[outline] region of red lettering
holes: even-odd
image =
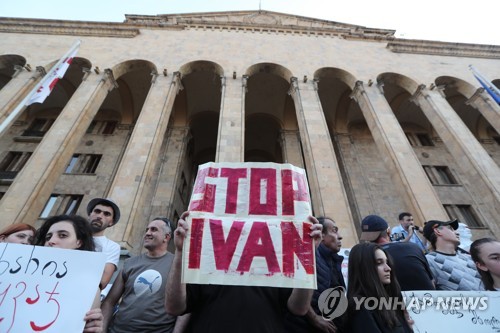
[[[189,253],[188,268],[196,269],[200,269],[201,251],[202,247],[204,223],[204,219],[200,218],[192,218],[191,230],[190,245]]]
[[[277,215],[277,201],[276,178],[276,170],[268,168],[251,168],[250,193],[249,214],[262,215]],[[261,203],[262,191],[265,191],[265,202]]]
[[[215,259],[216,269],[221,270],[227,271],[228,270],[236,248],[239,239],[245,222],[238,221],[234,221],[231,226],[230,230],[228,234],[227,240],[224,239],[224,233],[221,220],[214,220],[210,219],[210,226]]]
[[[18,289],[21,284],[22,289],[16,296],[12,297],[13,303],[12,310],[11,323],[9,327],[5,332],[9,333],[13,326],[16,319],[17,301],[17,300],[25,291],[27,287],[26,283],[21,281],[22,282],[17,283],[15,289]],[[3,298],[0,302],[0,306],[2,305],[5,299],[7,294],[10,290],[11,284],[9,284],[7,288],[0,295],[1,297],[3,294]],[[0,320],[0,324],[5,318],[5,317],[1,317]]]
[[[237,268],[237,271],[242,272],[248,272],[252,263],[254,257],[258,256],[266,258],[269,274],[279,273],[280,269],[276,255],[267,223],[263,222],[253,222],[248,238],[242,253],[240,261]]]
[[[33,299],[29,297],[26,299],[26,303],[30,304],[30,305],[34,304],[39,300],[40,296],[38,289],[38,285],[39,287],[38,283],[35,287],[36,293],[36,297],[37,298]]]
[[[234,169],[228,168],[221,168],[221,177],[228,177],[227,183],[226,204],[226,208],[225,213],[230,214],[235,214],[237,207],[237,202],[239,179],[247,177],[247,169],[243,168],[238,168]]]
[[[10,289],[11,285],[10,283],[2,293],[0,293],[0,297],[3,296],[0,301],[0,305],[1,307]],[[11,327],[12,327],[15,316],[15,313],[13,313],[12,319],[11,323],[12,322],[11,326],[9,327],[9,331]],[[0,324],[6,318],[4,317],[0,317]],[[2,283],[1,281],[0,284]]]
[[[287,169],[281,171],[282,181],[282,211],[283,215],[295,215],[294,204],[295,201],[300,201],[309,202],[309,197],[307,187],[307,183],[304,175],[292,170]],[[297,190],[293,190],[293,180],[295,180],[297,184]]]
[[[314,269],[315,265],[314,261],[313,240],[309,235],[310,223],[302,222],[303,230],[303,238],[301,238],[293,222],[281,222],[283,255],[283,275],[293,277],[295,270],[295,253],[308,275],[309,274],[314,274]]]
[[[37,332],[45,330],[51,326],[57,319],[60,311],[60,305],[58,301],[54,298],[53,299],[53,295],[58,295],[60,294],[55,292],[59,282],[57,282],[52,292],[46,292],[46,294],[50,295],[47,301],[47,303],[52,302],[56,303],[57,307],[57,309],[55,317],[52,321],[45,325],[41,326],[40,326],[36,324],[32,321],[30,321],[30,325],[33,330]]]
[[[216,190],[216,185],[212,184],[205,184],[205,177],[217,177],[219,169],[215,168],[204,168],[206,169],[199,170],[197,175],[196,180],[193,191],[193,196],[197,194],[202,194],[202,199],[198,200],[192,200],[190,204],[189,209],[191,211],[209,212],[213,213],[214,209]]]

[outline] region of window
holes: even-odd
[[[179,191],[180,196],[184,204],[185,203],[188,201],[188,192],[186,178],[184,172],[182,172],[181,175]]]
[[[433,142],[429,136],[425,133],[419,133],[415,134],[419,141],[421,146],[434,146]]]
[[[72,157],[65,170],[65,173],[80,174],[94,174],[101,159],[102,155],[92,154],[76,154],[72,156]]]
[[[24,166],[30,157],[32,153],[30,152],[18,152],[12,151],[7,153],[6,157],[4,158],[0,164],[0,179],[14,179],[17,174]]]
[[[62,215],[60,214],[72,215],[76,214],[82,199],[84,195],[68,195],[52,194],[47,202],[40,215],[40,218],[47,218],[54,215]]]
[[[28,129],[23,132],[22,136],[24,136],[43,137],[45,134],[50,128],[54,122],[54,119],[48,119],[36,118],[32,123]]]
[[[429,179],[433,185],[442,185],[459,184],[455,178],[447,166],[424,166],[423,167]]]
[[[113,134],[115,129],[117,125],[117,121],[92,121],[86,133],[89,134],[98,134],[109,135]]]
[[[479,227],[484,227],[477,216],[473,209],[471,205],[443,205],[443,206],[447,212],[450,219],[457,219],[461,222],[467,224],[470,228]]]
[[[432,140],[428,134],[424,133],[405,133],[406,136],[411,146],[434,146],[434,144]]]

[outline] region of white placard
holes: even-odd
[[[405,291],[403,293],[408,313],[415,323],[413,327],[415,333],[440,333],[447,332],[460,333],[460,332],[487,333],[500,332],[500,293],[491,291],[486,292],[472,291]]]
[[[307,217],[311,215],[310,196],[305,171],[289,164],[261,163],[208,163],[200,166],[198,172],[189,207],[190,216],[186,219],[189,229],[183,248],[183,282],[188,283],[239,285],[309,288],[316,289],[315,251],[313,239],[309,235],[311,225]]]
[[[58,333],[63,332],[83,332],[84,323],[83,319],[85,314],[90,308],[95,297],[104,268],[105,258],[103,253],[84,251],[58,249],[47,247],[0,243],[0,332],[7,333],[30,332]]]

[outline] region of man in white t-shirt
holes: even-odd
[[[120,211],[118,206],[110,199],[98,198],[94,198],[89,203],[87,207],[87,213],[89,216],[89,220],[93,235],[96,251],[105,253],[106,257],[106,262],[105,267],[99,286],[102,291],[105,288],[111,279],[113,274],[116,270],[118,265],[120,254],[120,245],[103,235],[106,229],[116,224],[120,217]]]

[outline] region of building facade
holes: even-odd
[[[228,12],[149,16],[127,15],[124,23],[109,23],[0,18],[0,122],[4,122],[21,101],[78,38],[82,45],[65,75],[43,103],[29,105],[0,135],[0,201],[1,227],[18,221],[38,225],[49,215],[65,213],[86,215],[85,206],[93,197],[110,197],[118,203],[123,214],[119,223],[109,230],[108,236],[121,244],[122,248],[137,253],[141,250],[142,234],[147,222],[155,216],[167,216],[176,221],[187,206],[198,164],[209,162],[239,162],[246,161],[291,163],[307,170],[314,214],[331,216],[341,228],[346,246],[357,244],[361,218],[368,214],[379,214],[396,226],[399,212],[412,212],[418,225],[430,219],[458,218],[469,225],[474,236],[500,236],[500,108],[480,86],[468,69],[471,64],[492,80],[500,77],[500,46],[448,43],[394,38],[394,30],[376,29],[267,11]]]

